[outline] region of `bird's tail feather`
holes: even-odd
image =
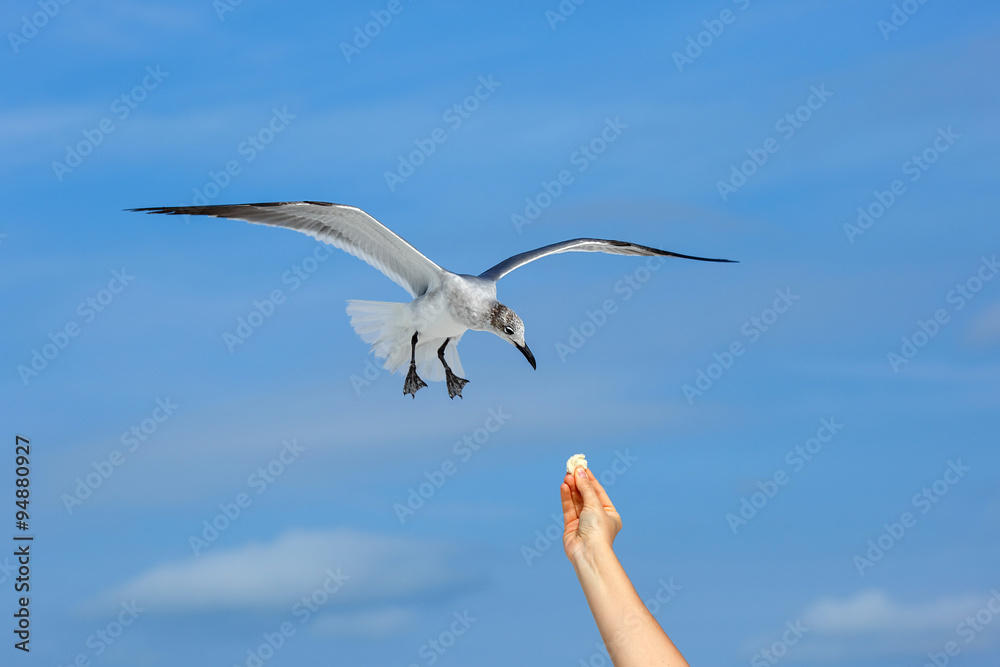
[[[346,310],[355,331],[364,342],[371,344],[371,350],[377,358],[385,360],[383,367],[392,372],[404,372],[408,369],[411,351],[410,343],[414,330],[409,304],[401,303],[358,300],[349,300]],[[424,379],[430,381],[440,381],[444,379],[444,370],[437,356],[437,351],[445,339],[419,339],[416,349],[417,372]],[[446,350],[445,358],[454,373],[462,377],[464,372],[455,346],[462,336],[452,338]]]

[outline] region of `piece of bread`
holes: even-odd
[[[566,465],[567,473],[574,474],[577,467],[589,468],[584,454],[576,454],[569,458]]]

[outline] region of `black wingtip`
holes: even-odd
[[[716,258],[707,258],[695,256],[691,256],[678,253],[669,252],[668,255],[670,256],[687,259],[701,261],[723,263],[739,263],[739,261],[735,260]]]
[[[632,246],[637,247],[656,255],[673,257],[701,261],[723,263],[740,263],[736,260],[732,260],[719,258],[709,258],[684,254],[632,243],[619,241],[609,241],[611,244],[622,246]]]
[[[235,209],[278,207],[293,205],[306,205],[330,207],[342,205],[326,202],[305,200],[303,201],[266,202],[240,204],[200,205],[161,207],[128,208],[123,210],[131,212],[143,212],[153,214],[188,215],[206,215],[220,217],[226,217],[225,212],[231,212]]]
[[[129,212],[143,212],[149,214],[178,214],[179,211],[171,207],[145,207],[143,208],[128,208],[122,210]]]

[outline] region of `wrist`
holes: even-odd
[[[610,566],[620,566],[611,544],[605,543],[597,543],[593,544],[586,544],[575,552],[571,558],[572,563],[579,576],[600,576],[607,571]]]

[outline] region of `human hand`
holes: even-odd
[[[622,527],[622,520],[602,486],[587,468],[577,467],[574,474],[567,474],[560,489],[564,519],[564,548],[569,559],[576,565],[583,559],[589,558],[603,550],[610,550],[615,537]]]
[[[613,542],[622,525],[621,518],[601,485],[587,468],[577,467],[573,474],[567,474],[560,490],[565,524],[563,538],[565,551],[574,567],[609,656],[615,667],[645,667],[656,664],[665,667],[689,667],[687,663],[638,595],[612,549]]]

